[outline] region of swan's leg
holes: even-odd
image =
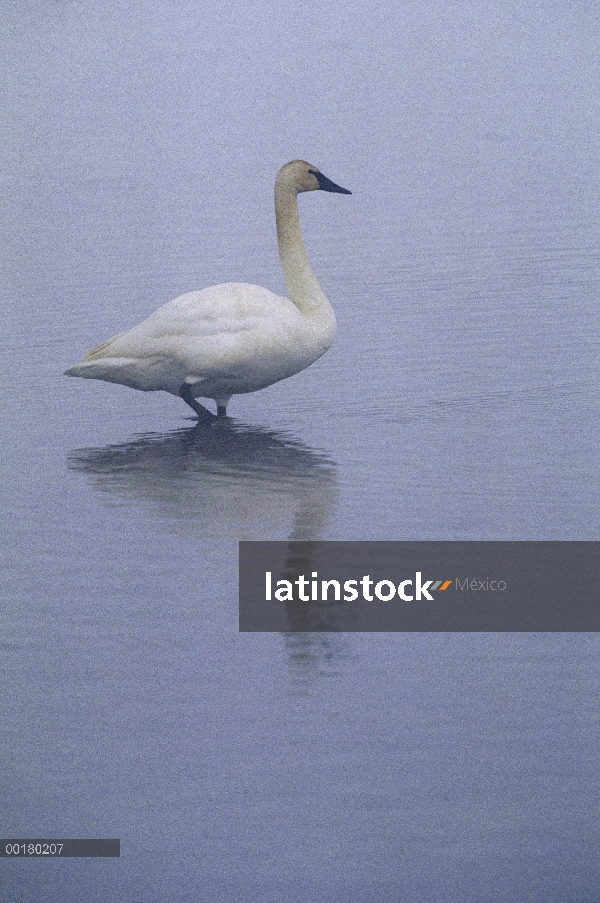
[[[194,410],[197,415],[199,420],[210,421],[216,419],[215,415],[205,407],[196,401],[192,395],[190,386],[186,383],[183,383],[179,390],[180,397]]]
[[[222,419],[222,418],[226,418],[226,405],[217,405],[217,418]]]

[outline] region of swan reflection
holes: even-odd
[[[69,468],[87,473],[95,488],[125,501],[133,499],[146,503],[155,515],[208,540],[320,539],[333,514],[337,496],[336,465],[325,454],[308,447],[289,433],[272,431],[231,421],[220,425],[199,424],[167,433],[142,435],[120,445],[74,450],[68,458]]]

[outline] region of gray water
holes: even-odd
[[[464,2],[276,5],[233,1],[214,9],[192,2],[30,0],[5,5],[2,197],[2,399],[4,406],[1,836],[6,837],[121,837],[120,860],[2,861],[0,896],[9,903],[171,903],[204,901],[333,903],[595,901],[600,894],[597,860],[597,638],[593,635],[244,635],[237,630],[237,541],[241,539],[598,539],[598,56],[597,13],[592,3]],[[90,347],[127,328],[184,291],[237,279],[285,293],[273,228],[272,185],[279,166],[304,157],[353,192],[352,197],[313,193],[299,199],[308,254],[338,317],[338,337],[329,353],[301,375],[230,403],[231,425],[223,430],[197,428],[178,398],[62,376]]]

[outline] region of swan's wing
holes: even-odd
[[[276,319],[280,321],[287,314],[293,318],[297,311],[292,302],[259,286],[239,283],[227,283],[196,292],[187,293],[162,306],[141,323],[129,330],[107,340],[90,350],[84,357],[81,364],[109,358],[129,358],[144,357],[160,346],[166,351],[170,339],[177,339],[179,343],[196,342],[200,339],[228,335],[232,336],[242,331],[268,327]]]
[[[139,389],[163,388],[175,392],[184,380],[191,376],[196,384],[223,370],[236,369],[257,354],[260,348],[278,341],[287,330],[294,331],[300,314],[292,302],[258,286],[236,283],[227,283],[197,292],[187,293],[166,304],[137,326],[100,344],[86,354],[80,364],[66,371],[67,375],[84,377],[120,383]]]
[[[240,283],[227,283],[195,292],[184,294],[160,308],[130,333],[139,329],[149,336],[183,335],[191,338],[227,333],[231,334],[257,326],[284,320],[288,316],[298,315],[298,311],[291,301],[260,286]]]

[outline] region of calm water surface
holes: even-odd
[[[485,4],[407,4],[401,13],[308,3],[291,20],[263,5],[232,4],[224,19],[191,4],[119,2],[107,14],[87,1],[41,3],[9,8],[7,147],[2,179],[4,472],[2,837],[121,837],[121,860],[2,861],[1,898],[12,903],[256,901],[493,903],[507,901],[590,903],[598,898],[596,791],[598,785],[597,638],[593,635],[239,635],[237,628],[237,542],[241,539],[598,539],[599,351],[597,225],[597,46],[591,5],[506,3],[499,12]],[[184,291],[230,280],[256,282],[283,293],[272,211],[272,186],[278,167],[295,156],[309,159],[354,195],[306,195],[299,200],[309,256],[338,317],[339,334],[331,351],[307,371],[256,395],[232,399],[226,428],[198,428],[179,399],[61,376],[90,348]]]

